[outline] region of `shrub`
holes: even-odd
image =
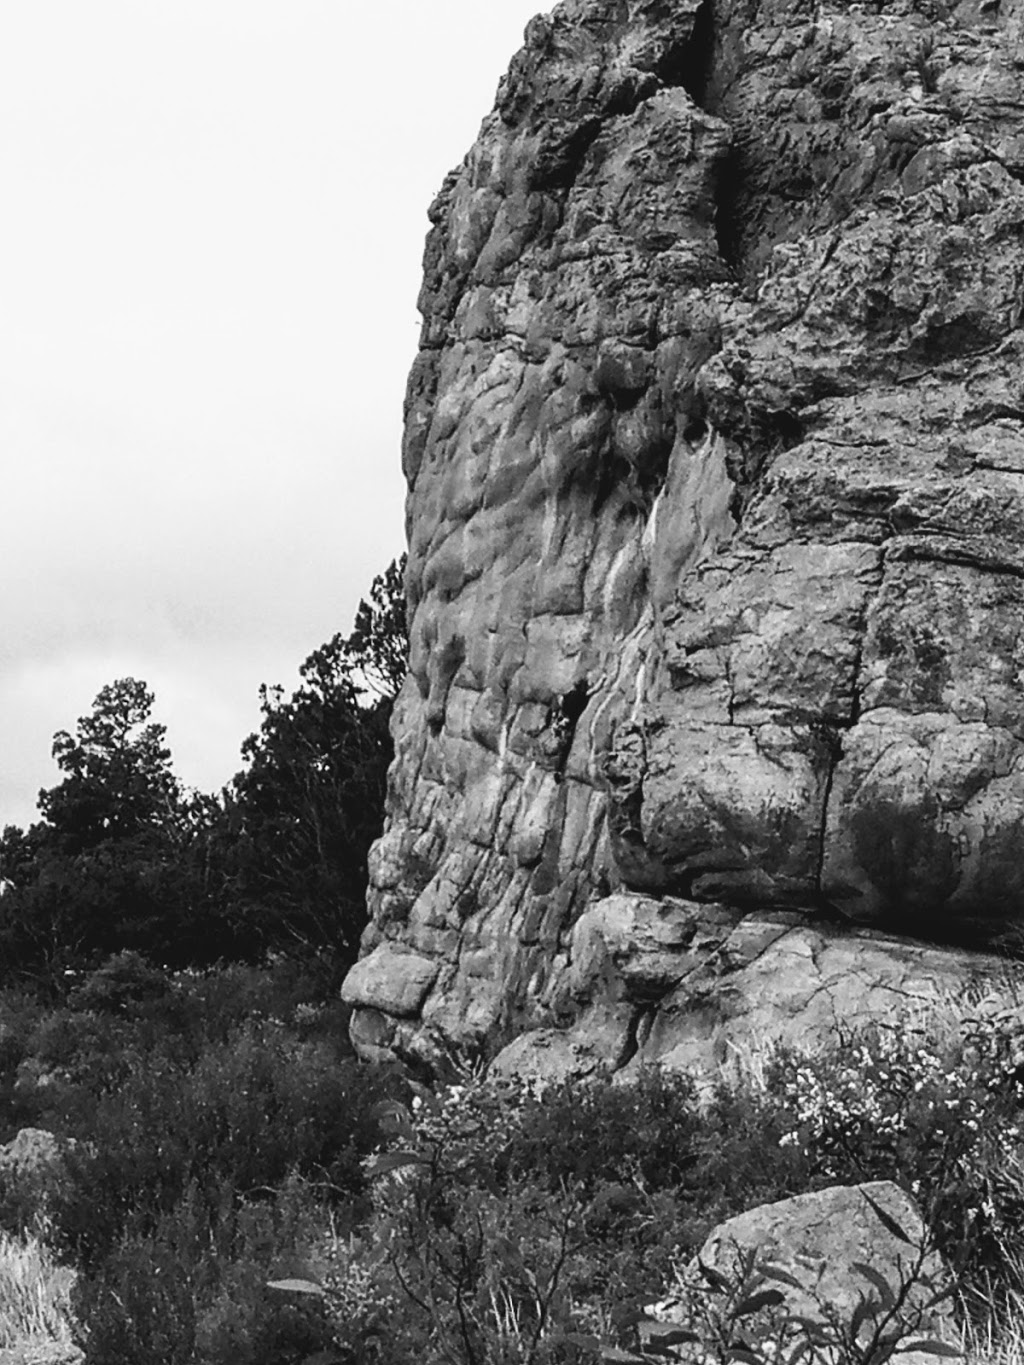
[[[470,1079],[436,1096],[420,1090],[409,1107],[391,1104],[386,1115],[392,1134],[391,1149],[367,1164],[374,1179],[373,1215],[363,1238],[329,1247],[322,1283],[305,1286],[331,1313],[337,1343],[358,1358],[403,1361],[548,1362],[592,1359],[585,1338],[624,1339],[648,1298],[665,1282],[681,1244],[698,1243],[707,1231],[702,1208],[722,1201],[718,1155],[724,1111],[710,1117],[698,1107],[690,1080],[653,1071],[632,1086],[613,1087],[603,1083],[567,1083],[542,1090]],[[781,1148],[778,1168],[762,1159],[759,1186],[775,1197],[800,1163],[796,1155]],[[751,1119],[739,1132],[762,1152],[765,1133]]]
[[[226,1042],[238,1029],[253,1021],[277,1021],[282,1025],[295,1025],[302,1036],[316,1036],[331,1044],[339,1056],[353,1057],[347,1034],[349,1011],[337,998],[340,984],[331,964],[309,960],[281,959],[263,967],[234,964],[216,971],[181,973],[174,978],[174,993],[155,1014],[162,1019],[171,1016],[171,1028],[188,1039],[195,1057],[209,1044]]]
[[[893,1178],[916,1195],[934,1229],[940,1249],[957,1268],[968,1292],[995,1281],[1023,1288],[1017,1268],[1024,1253],[1024,1168],[1021,1164],[1024,1090],[1010,1060],[1013,1051],[996,1029],[979,1031],[976,1017],[968,1013],[957,1032],[942,1040],[923,1030],[868,1029],[839,1052],[817,1058],[779,1053],[771,1083],[792,1118],[780,1142],[801,1151],[815,1177],[833,1182]]]
[[[365,1182],[359,1161],[380,1137],[372,1106],[399,1084],[392,1073],[369,1072],[352,1062],[341,1064],[322,1045],[296,1042],[279,1026],[253,1023],[222,1044],[210,1048],[192,1065],[154,1055],[133,1064],[119,1089],[101,1095],[82,1129],[83,1145],[69,1161],[69,1188],[53,1210],[58,1244],[85,1267],[102,1257],[126,1229],[146,1235],[192,1186],[201,1193],[212,1225],[236,1198],[269,1195],[294,1171],[319,1182],[332,1199],[358,1196]]]
[[[164,998],[171,991],[171,982],[166,973],[150,965],[142,955],[134,951],[126,950],[111,957],[99,968],[86,975],[83,981],[70,991],[67,1002],[69,1009],[112,1014],[131,1017],[146,1003]]]
[[[26,1123],[19,1100],[15,1097],[15,1086],[19,1067],[28,1054],[31,1038],[45,1009],[32,993],[25,991],[6,990],[0,998],[0,1141],[5,1141]]]
[[[991,1309],[994,1284],[1003,1286],[1002,1302],[1019,1301],[1024,1260],[1024,1166],[1017,1115],[1021,1104],[1020,1047],[970,1018],[947,1031],[874,1029],[851,1038],[834,1054],[814,1058],[770,1050],[756,1079],[722,1085],[701,1105],[687,1079],[651,1072],[631,1086],[570,1082],[541,1091],[472,1079],[434,1096],[420,1089],[411,1105],[389,1108],[390,1147],[368,1164],[374,1180],[373,1214],[361,1238],[333,1245],[321,1283],[306,1286],[332,1317],[336,1341],[358,1359],[369,1359],[519,1363],[591,1358],[595,1348],[635,1350],[632,1326],[680,1261],[695,1253],[714,1224],[753,1205],[835,1182],[894,1177],[918,1195],[941,1250],[959,1266],[963,1285]],[[861,1327],[876,1310],[868,1302]]]
[[[105,1365],[138,1365],[139,1360],[202,1361],[204,1365],[275,1365],[300,1359],[329,1343],[331,1334],[324,1315],[303,1313],[266,1290],[267,1275],[313,1236],[328,1214],[318,1190],[307,1183],[292,1177],[273,1195],[260,1202],[240,1200],[226,1206],[214,1229],[210,1227],[204,1193],[193,1184],[169,1211],[157,1219],[150,1234],[126,1233],[104,1259],[80,1276],[74,1303],[87,1330],[81,1335],[90,1359]]]
[[[196,1336],[194,1296],[188,1272],[167,1247],[151,1237],[127,1238],[92,1275],[77,1280],[73,1301],[77,1317],[88,1326],[82,1334],[91,1365],[135,1365],[142,1361],[158,1361],[162,1365],[193,1365]]]

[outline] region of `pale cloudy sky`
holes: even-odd
[[[32,820],[37,791],[59,779],[49,753],[54,731],[73,726],[105,683],[128,674],[150,682],[183,781],[215,790],[239,767],[239,744],[257,724],[259,683],[298,684],[297,667],[314,648],[350,622],[374,575],[404,548],[399,450],[402,394],[418,336],[416,301],[428,202],[469,148],[526,23],[546,0],[98,0],[32,0],[0,6],[0,748],[0,824]]]

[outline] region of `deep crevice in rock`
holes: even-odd
[[[589,702],[591,694],[586,679],[578,681],[573,689],[558,700],[552,708],[552,724],[558,743],[558,754],[555,769],[556,778],[560,779],[564,776],[578,724]]]
[[[683,88],[699,108],[705,108],[713,67],[715,37],[713,0],[703,0],[695,16],[693,26],[689,37],[666,53],[656,68],[656,75],[665,87]]]
[[[544,149],[532,168],[530,176],[531,188],[535,191],[565,191],[570,189],[576,180],[591,148],[603,129],[605,120],[594,116],[573,128],[565,138]]]
[[[531,189],[552,192],[569,190],[579,176],[590,150],[612,119],[633,113],[653,91],[642,81],[625,83],[599,112],[584,120],[542,152],[531,171]],[[653,74],[661,88],[683,88],[698,106],[705,109],[714,69],[715,33],[713,0],[702,0],[689,35],[666,51],[654,68]]]
[[[841,735],[835,727],[822,725],[819,737],[825,754],[827,769],[823,790],[822,805],[819,829],[819,841],[817,865],[815,873],[815,889],[821,904],[827,904],[823,891],[823,882],[828,818],[837,767],[843,756],[843,748]]]
[[[716,53],[718,40],[714,0],[703,0],[696,14],[690,37],[667,54],[656,71],[665,87],[682,87],[699,108],[717,117],[723,117],[715,95]],[[720,256],[730,269],[739,270],[742,264],[742,240],[740,207],[744,177],[742,148],[735,142],[715,168],[713,191],[714,206],[713,213],[714,228]]]
[[[642,1045],[639,1036],[641,1025],[652,1012],[639,1006],[634,1011],[630,1019],[620,1052],[613,1062],[612,1070],[616,1072],[625,1068],[637,1055]]]
[[[760,413],[751,423],[755,439],[745,446],[738,446],[735,455],[727,458],[727,472],[734,485],[729,511],[738,525],[742,523],[746,508],[763,477],[779,455],[799,444],[805,437],[805,424],[796,413],[781,411]]]
[[[714,176],[714,230],[720,257],[729,268],[737,273],[741,272],[743,264],[743,235],[741,225],[742,219],[740,210],[744,178],[742,149],[734,143],[717,164]]]

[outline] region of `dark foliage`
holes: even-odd
[[[48,1236],[54,1249],[79,1271],[75,1302],[90,1361],[134,1365],[140,1360],[205,1361],[234,1365],[286,1365],[328,1344],[326,1324],[267,1291],[266,1280],[322,1239],[328,1226],[355,1227],[369,1212],[363,1158],[382,1141],[379,1106],[409,1099],[400,1073],[355,1064],[330,975],[309,976],[294,962],[280,961],[271,970],[237,966],[219,972],[169,976],[123,954],[81,979],[60,1008],[13,991],[0,1000],[4,1106],[17,1111],[16,1126],[44,1126],[76,1140],[47,1208]],[[12,1233],[36,1227],[23,1192],[0,1181],[0,1225]]]
[[[64,777],[52,790],[40,792],[39,807],[44,818],[26,832],[9,825],[0,840],[0,878],[7,884],[0,902],[0,948],[6,973],[16,969],[40,973],[56,984],[70,964],[122,948],[144,949],[171,963],[180,957],[181,930],[190,898],[181,873],[182,859],[194,832],[191,806],[171,770],[163,727],[150,720],[154,697],[143,682],[126,677],[101,689],[90,714],[79,719],[75,735],[60,731],[54,738],[53,755]]]
[[[332,956],[342,963],[353,960],[364,921],[368,850],[382,823],[387,769],[392,755],[389,724],[392,702],[404,675],[406,650],[402,565],[394,562],[374,583],[349,636],[337,636],[309,656],[300,670],[302,684],[288,699],[281,687],[261,688],[263,723],[241,748],[245,767],[218,797],[185,792],[173,773],[163,727],[150,719],[155,699],[144,682],[126,677],[103,688],[73,734],[58,732],[52,750],[63,780],[39,797],[40,820],[25,831],[9,825],[0,839],[0,971],[34,977],[59,992],[68,971],[128,949],[168,968],[262,959],[274,949]]]

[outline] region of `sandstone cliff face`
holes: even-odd
[[[345,993],[357,1007],[353,1036],[366,1055],[473,1047],[603,1010],[591,1038],[607,1061],[669,1055],[693,1028],[692,973],[728,978],[739,933],[745,971],[786,932],[819,951],[856,941],[882,953],[891,935],[977,945],[1012,940],[1024,917],[1024,0],[566,0],[550,17],[533,20],[474,148],[435,201],[425,263],[422,347],[409,384],[404,462],[409,485],[411,672],[397,710],[388,827],[373,856],[372,924]],[[643,947],[615,954],[627,921]]]

